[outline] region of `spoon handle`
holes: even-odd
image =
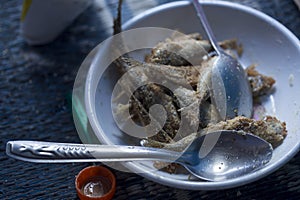
[[[179,157],[180,157],[180,153],[161,149],[144,147],[134,146],[101,145],[85,144],[59,143],[48,142],[30,141],[9,141],[6,146],[6,151],[7,155],[11,157],[16,159],[30,162],[43,163],[59,163],[82,162],[99,162],[122,161],[145,160],[159,160],[173,162]]]
[[[197,13],[198,16],[205,31],[208,37],[210,42],[214,49],[217,54],[220,55],[221,50],[222,51],[219,45],[218,44],[216,39],[211,28],[207,19],[204,11],[202,6],[199,1],[200,0],[193,0],[194,8],[196,9]]]

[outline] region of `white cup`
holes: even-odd
[[[92,0],[48,0],[44,1],[38,0],[24,0],[22,13],[21,20],[21,33],[24,38],[28,44],[33,45],[39,45],[48,43],[52,41],[81,13],[91,4]]]

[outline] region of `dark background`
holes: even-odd
[[[37,164],[18,161],[7,157],[5,153],[6,141],[19,139],[64,142],[80,142],[74,125],[70,103],[70,98],[76,74],[81,63],[87,54],[99,43],[111,35],[111,22],[99,15],[104,8],[100,5],[90,7],[82,14],[51,44],[37,47],[28,46],[20,35],[20,15],[22,7],[22,0],[1,0],[0,7],[0,136],[0,199],[77,199],[74,183],[75,177],[79,171],[90,164]],[[117,189],[114,199],[224,199],[298,199],[300,195],[300,154],[298,153],[291,161],[272,174],[260,180],[250,184],[232,189],[217,191],[194,191],[180,190],[157,184],[138,175],[114,171],[117,179]],[[300,13],[292,0],[233,0],[233,1],[256,8],[273,17],[285,25],[299,38],[300,34]],[[171,2],[171,0],[147,0],[143,1],[127,0],[124,6],[124,22],[138,13],[151,7],[153,2],[160,4]],[[106,0],[105,2],[109,13],[115,16],[117,0]],[[136,5],[137,10],[133,14],[130,10],[130,3]]]

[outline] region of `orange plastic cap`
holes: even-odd
[[[76,178],[75,183],[76,188],[77,192],[78,195],[81,200],[111,200],[114,195],[116,188],[116,180],[114,174],[108,169],[102,166],[90,166],[80,171]]]

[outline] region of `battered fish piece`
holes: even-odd
[[[145,61],[151,63],[162,64],[166,65],[179,66],[179,67],[184,66],[198,65],[202,63],[203,59],[209,55],[213,50],[213,49],[209,41],[205,40],[202,40],[202,36],[198,33],[194,33],[192,34],[175,36],[167,39],[163,42],[158,43],[152,50],[150,55],[146,56]],[[242,46],[238,43],[236,39],[229,40],[225,40],[218,43],[225,51],[231,55],[235,55],[234,50],[241,57],[243,50]]]
[[[199,81],[199,77],[206,77],[199,74],[206,74],[210,66],[205,62],[200,66],[194,66],[178,68],[174,66],[140,62],[128,57],[120,57],[115,63],[122,73],[126,73],[128,75],[119,82],[123,90],[123,95],[131,95],[129,105],[118,105],[117,108],[123,108],[116,111],[117,115],[122,117],[124,109],[129,108],[132,119],[136,123],[140,125],[145,126],[150,123],[150,117],[149,110],[152,105],[159,104],[163,106],[167,115],[167,119],[163,129],[150,139],[153,139],[162,142],[170,143],[177,134],[182,121],[180,114],[182,113],[183,117],[187,116],[192,117],[191,122],[195,121],[199,123],[198,115],[188,113],[184,110],[190,110],[189,106],[199,106],[199,103],[206,99],[208,92],[201,92],[202,95],[198,95],[197,91],[193,91],[191,86],[196,87]],[[177,94],[173,94],[166,88],[157,84],[145,84],[155,80],[162,80],[177,87],[174,92]],[[186,98],[181,98],[182,94],[189,94],[190,101],[187,103]],[[145,85],[134,91],[134,85]],[[189,89],[183,86],[190,86]],[[177,95],[180,99],[176,98]]]
[[[160,64],[176,66],[189,66],[201,64],[204,56],[207,56],[208,51],[212,48],[211,47],[208,41],[198,40],[202,37],[198,34],[190,34],[192,35],[180,36],[174,36],[176,37],[166,39],[166,41],[158,43],[152,50],[150,55],[146,56],[145,61],[149,63],[153,63]]]
[[[260,73],[255,69],[257,67],[254,65],[250,65],[246,70],[246,71],[250,85],[252,89],[252,93],[254,98],[265,95],[266,94],[271,90],[276,81],[275,80],[275,79],[269,76],[264,75]]]
[[[287,135],[286,123],[279,120],[275,117],[270,116],[266,116],[263,120],[256,120],[247,118],[242,116],[239,116],[235,118],[230,120],[224,121],[222,121],[216,124],[210,124],[205,131],[210,132],[217,130],[234,130],[247,132],[256,135],[270,143],[274,148],[276,147],[283,142],[284,139]]]
[[[270,143],[274,148],[281,144],[287,135],[286,123],[280,121],[275,117],[268,116],[261,120],[256,120],[247,118],[242,116],[239,116],[232,119],[226,121],[222,121],[216,124],[209,124],[206,128],[202,130],[197,133],[194,133],[188,136],[177,142],[169,144],[161,143],[155,141],[149,140],[143,140],[143,145],[148,146],[160,148],[164,148],[175,151],[182,151],[197,137],[217,131],[224,130],[232,130],[241,131],[247,133],[251,133],[258,136],[263,139]]]

